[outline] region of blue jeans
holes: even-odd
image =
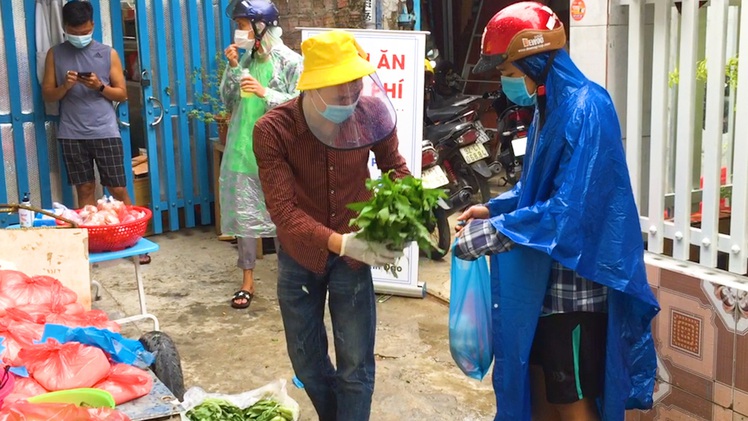
[[[278,297],[284,326],[288,352],[295,373],[303,383],[321,421],[369,421],[375,374],[374,350],[376,321],[375,297],[370,266],[365,266],[354,271],[343,259],[333,255],[328,260],[325,273],[320,275],[306,269],[281,250],[278,254]],[[329,308],[332,321],[337,371],[331,362],[328,352],[328,341],[324,322],[325,302],[329,292]]]

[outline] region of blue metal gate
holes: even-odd
[[[154,211],[153,227],[155,233],[211,223],[211,144],[209,135],[216,130],[188,117],[188,113],[195,107],[204,109],[209,106],[200,102],[204,88],[200,79],[191,76],[197,72],[214,72],[217,64],[213,58],[230,39],[230,22],[222,14],[229,0],[147,0],[112,1],[90,0],[94,8],[94,39],[114,46],[126,67],[128,62],[125,50],[122,4],[133,4],[140,78],[136,87],[143,99],[142,104],[134,104],[132,97],[117,107],[126,159],[125,164],[130,195],[134,199],[131,165],[131,137],[143,137],[148,156],[150,192],[150,208]],[[40,86],[36,76],[35,2],[28,0],[0,0],[0,146],[0,160],[4,163],[0,175],[0,203],[17,202],[24,192],[31,192],[34,204],[49,208],[54,200],[70,207],[74,206],[73,190],[68,184],[55,135],[55,117],[46,114]],[[15,223],[15,216],[0,215],[0,225]],[[130,125],[135,118],[143,121],[140,130]],[[162,213],[168,214],[168,227],[162,226]],[[130,115],[138,107],[141,111]]]

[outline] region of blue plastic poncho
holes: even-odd
[[[611,99],[603,88],[587,79],[573,63],[565,51],[558,51],[546,81],[547,118],[538,131],[539,115],[537,111],[531,128],[522,180],[513,189],[490,201],[488,205],[493,225],[517,244],[513,251],[492,256],[492,297],[496,305],[492,319],[493,325],[495,364],[493,381],[498,408],[495,420],[530,420],[530,398],[528,368],[530,351],[553,259],[584,277],[609,287],[607,345],[604,392],[600,402],[603,421],[623,421],[625,409],[651,408],[656,370],[656,355],[649,325],[660,308],[647,283],[639,218],[631,188],[618,119]],[[517,66],[536,80],[545,68],[550,54],[544,53],[519,60]]]

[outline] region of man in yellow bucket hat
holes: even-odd
[[[289,356],[297,376],[303,383],[321,421],[365,421],[369,419],[374,382],[375,298],[370,267],[393,262],[404,253],[390,251],[385,244],[369,243],[361,240],[348,224],[355,215],[345,205],[370,198],[364,182],[369,178],[370,151],[374,153],[378,167],[384,172],[394,170],[396,178],[409,174],[404,158],[398,151],[395,110],[365,53],[350,33],[339,30],[331,30],[307,39],[301,45],[305,65],[297,87],[302,92],[301,96],[271,110],[257,122],[254,131],[254,148],[268,211],[276,226],[280,247],[278,254],[278,296]],[[336,355],[336,369],[328,356],[328,343],[324,321],[325,303],[328,294]]]

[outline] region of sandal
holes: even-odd
[[[146,253],[138,256],[140,265],[147,265],[151,263],[151,257],[150,255]]]
[[[244,290],[240,290],[235,293],[231,300],[231,307],[238,309],[244,309],[250,306],[250,304],[253,298],[253,294],[248,291]],[[239,303],[238,301],[243,299],[247,301],[244,303]]]

